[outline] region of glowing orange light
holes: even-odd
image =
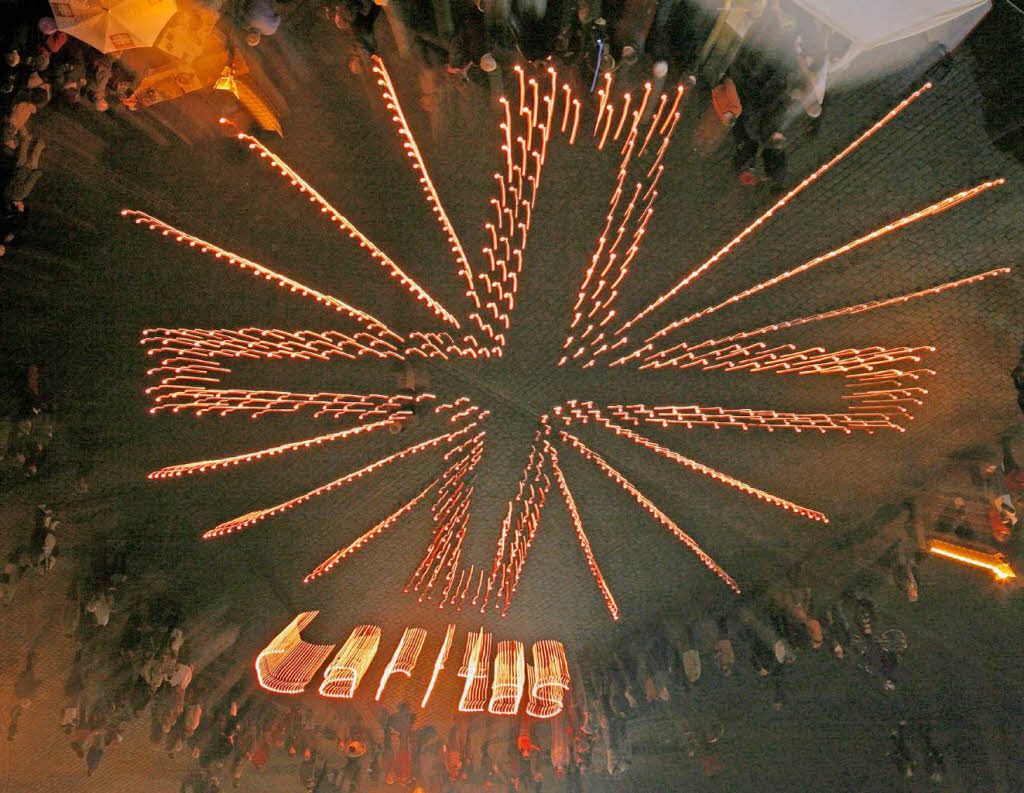
[[[1016,575],[1002,553],[986,553],[939,540],[931,540],[928,549],[930,553],[955,560],[964,564],[985,569],[992,573],[997,582],[1016,578]]]
[[[402,417],[396,419],[390,418],[311,438],[230,457],[198,461],[164,467],[147,475],[148,479],[159,479],[209,471],[284,453],[304,449],[401,423]]]
[[[624,103],[621,116],[613,137],[614,140],[618,140],[622,132],[629,110],[631,99],[631,94],[627,91],[623,96]]]
[[[268,508],[256,510],[223,523],[203,534],[201,538],[206,539],[223,536],[243,529],[261,520],[291,509],[313,498],[371,473],[393,462],[441,444],[451,442],[476,426],[476,421],[456,431],[435,437],[382,458],[355,471],[297,497]]]
[[[661,337],[678,328],[716,312],[722,308],[729,306],[844,254],[860,246],[926,218],[942,213],[994,187],[1004,184],[1006,180],[1001,178],[984,182],[972,188],[957,193],[942,200],[872,231],[850,242],[808,261],[801,265],[736,294],[717,304],[710,306],[671,323],[649,337],[647,343]]]
[[[502,616],[506,614],[519,582],[526,559],[539,527],[540,518],[551,482],[544,472],[546,454],[538,448],[541,431],[537,431],[518,484],[516,497],[508,503],[508,510],[500,532],[495,555],[481,610],[481,614],[488,604],[497,578],[501,576],[495,608],[502,608]],[[506,547],[509,551],[506,560]]]
[[[421,628],[406,628],[388,664],[383,673],[374,699],[378,702],[391,675],[398,673],[410,678],[420,655],[426,636],[426,630]]]
[[[258,655],[255,664],[258,683],[265,690],[285,694],[298,694],[304,690],[333,649],[334,645],[315,645],[302,641],[300,633],[319,614],[318,610],[299,613]]]
[[[753,330],[740,332],[716,339],[710,339],[690,345],[684,343],[647,358],[648,361],[682,349],[693,351],[706,347],[716,346],[828,319],[857,314],[901,304],[923,297],[935,295],[945,291],[980,282],[991,277],[1011,273],[1010,267],[1000,267],[970,276],[890,298],[876,300],[844,307],[808,316],[766,325]]]
[[[321,208],[321,213],[328,217],[362,247],[411,293],[420,301],[424,303],[441,319],[457,328],[460,327],[458,320],[370,240],[341,213],[279,157],[267,148],[256,138],[236,129],[236,138],[248,143],[249,148],[261,152],[261,159],[277,170],[313,202]],[[220,123],[234,125],[225,118],[221,118]]]
[[[319,689],[319,694],[327,698],[336,698],[351,699],[363,678],[379,646],[381,635],[380,626],[360,625],[354,629],[324,672],[324,678]]]
[[[532,649],[533,662],[529,696],[525,712],[532,717],[542,719],[552,718],[562,711],[565,692],[569,689],[570,679],[568,665],[563,646],[560,642],[552,640],[544,640],[534,643]]]
[[[840,431],[850,435],[855,430],[872,432],[876,429],[890,429],[902,432],[904,428],[892,422],[891,417],[882,411],[872,414],[824,413],[784,413],[771,410],[729,409],[711,406],[658,406],[648,407],[642,404],[628,405],[611,405],[607,408],[614,418],[636,424],[641,421],[665,428],[673,425],[684,426],[689,429],[695,426],[711,426],[716,429],[724,428],[777,430],[782,429],[798,432],[805,430],[823,431]]]
[[[389,336],[400,343],[404,340],[379,319],[336,298],[319,292],[270,269],[171,226],[152,216],[137,210],[124,209],[120,212],[122,216],[133,218],[137,224],[146,224],[150,230],[160,230],[164,236],[173,236],[179,242],[186,242],[192,247],[199,247],[202,252],[211,254],[217,259],[225,259],[232,264],[275,283],[279,286],[312,298],[321,303],[365,324],[375,333]],[[380,341],[393,350],[393,346],[381,338]]]
[[[443,206],[403,112],[390,76],[381,58],[376,55],[372,55],[373,70],[379,77],[378,83],[382,88],[386,106],[394,113],[393,118],[404,141],[403,145],[410,157],[414,168],[419,174],[421,186],[434,214],[444,230],[459,268],[459,274],[465,278],[468,292],[476,294],[473,274],[462,245]]]
[[[574,436],[564,431],[559,431],[559,435],[585,458],[596,465],[611,479],[617,483],[625,490],[658,521],[671,531],[674,536],[690,549],[707,568],[711,570],[738,595],[741,591],[738,585],[698,544],[664,513],[659,509],[620,473],[606,462],[599,454],[588,447]]]
[[[615,331],[615,335],[619,335],[633,326],[658,308],[699,277],[755,231],[808,186],[812,184],[866,140],[887,124],[926,91],[932,87],[932,83],[927,83],[902,101],[843,150],[780,198],[777,202],[732,240],[668,291]],[[683,85],[677,87],[677,98],[669,115],[673,115],[683,92]]]
[[[579,122],[580,118],[581,104],[578,99],[573,99],[573,108],[574,112],[572,129],[569,140],[569,144],[572,145],[575,143],[577,135]]]
[[[447,628],[441,647],[438,653],[428,685],[421,702],[421,707],[425,708],[433,690],[439,673],[444,669],[453,641],[455,630],[455,625],[451,624]]]
[[[382,358],[389,357],[390,352],[368,347],[358,340],[359,336],[367,337],[371,345],[377,342],[375,338],[362,333],[352,336],[336,331],[315,331],[309,330],[289,331],[261,328],[219,329],[189,328],[157,328],[143,330],[141,344],[159,344],[164,350],[184,356],[190,367],[201,366],[210,369],[209,358],[231,358],[307,360],[327,361],[339,356],[351,361],[367,353]],[[146,352],[150,355],[159,354],[160,350],[152,349]],[[165,370],[155,369],[146,373],[153,374]],[[216,371],[228,372],[227,368]]]
[[[667,100],[667,94],[661,94],[657,110],[651,122],[650,126],[639,151],[638,154],[642,155],[646,149],[661,119]],[[680,94],[677,94],[677,99],[679,98]],[[670,114],[674,112],[674,107]]]
[[[630,136],[635,139],[640,122],[646,110],[652,89],[652,84],[646,81],[644,85],[644,90],[638,110],[634,113],[633,120],[630,132]]]
[[[490,701],[487,708],[490,713],[496,715],[513,715],[518,712],[526,684],[525,661],[525,651],[522,643],[518,641],[502,641],[497,644]]]
[[[554,476],[564,501],[572,519],[577,538],[600,593],[613,620],[619,620],[619,610],[616,602],[602,574],[593,552],[588,538],[586,534],[573,497],[559,464],[556,450],[545,440],[545,446],[551,459]]]
[[[483,711],[487,702],[487,691],[491,660],[492,634],[486,632],[481,628],[479,632],[468,634],[462,663],[457,674],[466,680],[458,707],[460,712],[474,712]]]
[[[354,553],[375,537],[382,533],[417,505],[437,484],[439,480],[435,480],[418,494],[404,504],[400,508],[378,523],[347,546],[337,551],[326,559],[303,578],[303,583],[306,584],[332,570],[341,560]]]
[[[146,393],[152,395],[155,405],[149,412],[154,414],[163,411],[177,413],[192,409],[198,417],[212,412],[224,416],[234,413],[248,413],[254,420],[270,413],[296,413],[307,408],[317,408],[312,417],[353,418],[358,421],[390,417],[396,419],[408,413],[414,402],[402,395],[362,395],[327,393],[316,394],[242,389],[219,389],[203,387],[161,384],[146,389]]]
[[[823,513],[797,504],[759,489],[665,447],[627,428],[610,421],[598,413],[597,421],[615,435],[626,438],[670,460],[763,501],[806,518],[819,522],[828,523],[828,519]]]

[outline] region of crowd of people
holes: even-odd
[[[696,686],[725,686],[726,680],[747,670],[766,681],[772,708],[781,710],[787,700],[787,680],[799,671],[798,657],[806,653],[823,652],[872,676],[884,691],[896,691],[907,640],[898,628],[881,629],[873,599],[864,593],[852,593],[831,604],[817,604],[809,587],[801,585],[799,564],[790,571],[785,585],[775,588],[771,595],[750,601],[728,613],[703,616],[692,621],[666,618],[656,630],[645,632],[607,659],[583,667],[582,728],[599,751],[590,761],[614,777],[627,771],[632,761],[626,726],[629,719],[639,714],[668,709],[673,701],[683,700]],[[712,746],[718,736],[705,727],[691,735],[690,756],[696,755],[706,774],[716,773],[718,767]]]
[[[458,2],[434,4],[439,11],[425,15],[407,0],[374,3],[369,0],[351,0],[323,5],[325,16],[351,35],[358,48],[370,55],[379,50],[374,30],[382,15],[402,49],[416,42],[425,65],[443,62],[448,73],[460,81],[492,84],[501,71],[518,62],[551,60],[592,91],[599,73],[615,72],[628,83],[663,85],[670,72],[678,79],[710,92],[710,102],[693,138],[693,149],[705,157],[720,148],[731,133],[736,174],[743,185],[766,183],[770,191],[783,190],[787,176],[787,146],[795,124],[805,118],[814,132],[818,129],[829,79],[829,65],[842,55],[846,44],[798,6],[785,0],[729,0],[715,17],[707,6],[693,0],[650,3],[571,0],[555,3]],[[356,58],[353,71],[361,69]]]
[[[377,36],[386,24],[401,50],[417,46],[425,69],[442,66],[456,80],[485,84],[517,62],[552,60],[586,86],[598,72],[615,71],[627,82],[664,84],[668,74],[710,91],[710,103],[693,141],[694,150],[706,156],[732,135],[736,174],[745,186],[766,182],[771,190],[781,190],[787,175],[787,147],[792,125],[800,118],[820,118],[830,63],[842,50],[828,30],[787,0],[729,0],[717,17],[697,0],[665,0],[655,3],[564,0],[560,3],[447,0],[428,7],[405,0],[347,0],[341,3],[321,1],[323,16],[347,33],[363,57],[378,50]],[[35,130],[38,113],[86,108],[105,114],[130,101],[139,77],[123,65],[118,53],[102,53],[58,29],[46,3],[26,3],[0,34],[0,115],[3,119],[0,166],[3,200],[0,210],[0,256],[23,241],[28,228],[28,199],[44,173],[46,142]],[[220,8],[229,46],[255,46],[279,30],[286,0],[238,0]],[[353,69],[362,69],[354,55]]]
[[[50,445],[54,437],[55,423],[51,401],[42,389],[40,382],[40,367],[36,364],[30,364],[25,371],[25,376],[20,388],[10,395],[0,420],[0,483],[9,478],[31,478],[36,477],[46,460]]]
[[[43,157],[47,142],[35,131],[35,117],[47,107],[59,109],[86,108],[105,113],[113,103],[119,103],[131,94],[135,76],[126,70],[115,55],[102,53],[59,30],[47,4],[25,3],[13,12],[8,12],[0,36],[2,59],[0,66],[0,117],[2,124],[0,147],[0,183],[2,187],[2,206],[0,212],[0,257],[23,241],[28,225],[27,201],[43,175]]]

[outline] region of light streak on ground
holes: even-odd
[[[683,343],[650,355],[644,360],[649,361],[662,358],[676,351],[695,351],[706,347],[717,346],[811,323],[846,316],[850,316],[874,310],[903,304],[913,300],[942,293],[949,290],[980,282],[989,278],[1010,273],[1012,268],[1000,267],[980,273],[889,298],[875,300],[843,307],[803,317],[770,324],[751,330],[734,333],[727,336],[691,344]]]
[[[388,681],[393,674],[401,674],[410,679],[420,654],[426,637],[426,629],[418,628],[406,628],[387,666],[382,674],[374,700],[379,701]]]
[[[840,431],[850,435],[854,430],[872,432],[878,429],[887,429],[903,432],[904,428],[892,421],[892,417],[883,411],[870,414],[826,413],[785,413],[772,410],[730,409],[712,406],[647,406],[641,403],[627,405],[608,405],[607,410],[617,419],[633,423],[641,421],[664,428],[675,425],[691,429],[695,426],[710,426],[715,429],[730,428],[745,430],[751,429],[803,431]]]
[[[487,707],[488,712],[495,715],[513,715],[518,712],[526,682],[524,645],[518,641],[500,641],[497,645],[494,663],[494,672],[491,691],[491,697]]]
[[[423,490],[369,530],[345,547],[337,551],[325,560],[303,578],[303,583],[307,584],[326,573],[331,571],[340,561],[356,552],[368,542],[386,530],[418,505],[418,503],[430,493],[440,480],[435,480]]]
[[[560,437],[586,459],[593,463],[628,493],[659,522],[671,531],[673,535],[691,550],[706,567],[713,572],[737,594],[741,591],[738,585],[697,543],[663,512],[648,499],[630,482],[624,476],[611,466],[597,453],[585,445],[578,438],[564,431],[559,431]]]
[[[560,467],[556,450],[545,441],[551,460],[555,479],[573,523],[577,538],[599,591],[613,620],[619,620],[619,608],[605,580],[594,555],[575,502],[563,472]]]
[[[563,710],[565,693],[569,688],[571,680],[563,645],[559,641],[543,640],[535,643],[532,648],[533,664],[526,713],[533,718],[544,719],[553,718]]]
[[[443,443],[450,443],[477,425],[473,422],[458,430],[438,436],[406,448],[380,459],[346,475],[314,489],[302,495],[268,508],[256,510],[225,522],[201,535],[204,540],[222,536],[239,531],[259,521],[291,509],[309,500],[371,473],[391,463]]]
[[[389,336],[400,344],[404,339],[393,331],[381,320],[332,296],[319,292],[271,269],[178,229],[144,212],[124,208],[120,215],[133,219],[136,224],[146,224],[150,230],[159,230],[163,236],[173,236],[177,242],[187,244],[191,247],[198,247],[201,252],[210,254],[244,270],[251,270],[254,275],[275,283],[280,287],[310,297],[322,304],[365,324],[368,328],[381,336]],[[381,337],[379,341],[394,351],[394,346]],[[401,358],[397,353],[392,352],[394,357]]]
[[[1000,582],[1016,578],[1016,575],[1002,553],[987,553],[939,540],[930,540],[928,552],[968,565],[985,569],[992,573],[995,579]]]
[[[829,522],[828,518],[821,512],[797,504],[788,500],[759,489],[665,447],[625,427],[616,424],[601,416],[596,421],[617,436],[623,437],[665,458],[772,505],[812,520],[825,523]]]
[[[389,74],[381,58],[372,54],[373,70],[379,77],[378,83],[382,88],[386,106],[391,110],[400,135],[403,139],[403,147],[411,160],[415,171],[418,172],[420,184],[432,210],[445,233],[459,269],[459,274],[464,277],[470,295],[477,295],[473,274],[462,245],[447,214],[444,209],[411,130],[406,120]]]
[[[614,332],[617,336],[632,327],[673,297],[704,273],[736,247],[807,187],[815,182],[828,171],[903,111],[921,95],[932,87],[932,83],[927,83],[898,104],[877,122],[836,155],[785,194],[772,206],[722,248],[666,292]],[[668,117],[674,114],[682,93],[678,87],[676,100]]]
[[[920,210],[876,229],[850,242],[808,261],[803,264],[736,294],[717,304],[710,306],[671,323],[649,337],[647,343],[664,336],[670,332],[774,286],[784,281],[849,252],[867,243],[919,221],[939,214],[955,207],[994,187],[1004,184],[1006,180],[1001,178],[984,182],[972,188],[959,192]]]
[[[483,711],[487,703],[487,693],[491,659],[492,635],[481,628],[479,632],[467,634],[467,641],[462,664],[457,675],[466,679],[458,707],[459,712],[476,712]]]
[[[229,457],[191,462],[164,467],[147,475],[148,479],[162,479],[215,470],[289,452],[302,450],[401,423],[404,417],[400,416],[396,419],[390,418],[303,440]]]
[[[425,708],[434,688],[439,674],[444,668],[453,642],[455,631],[455,625],[448,624],[441,647],[436,658],[428,685],[421,702],[421,708]]]
[[[378,649],[381,637],[381,630],[379,626],[369,625],[359,625],[353,630],[324,673],[324,678],[319,689],[320,695],[329,698],[352,699]]]
[[[338,227],[358,243],[361,248],[367,249],[371,257],[376,260],[419,301],[427,305],[437,317],[457,328],[461,327],[458,320],[365,235],[285,162],[261,143],[257,138],[238,131],[235,136],[238,140],[246,142],[250,149],[259,151],[260,158],[267,161],[304,194],[308,195],[310,203],[315,203],[320,207],[321,213],[330,217]],[[221,118],[219,123],[236,126],[225,118]]]
[[[264,689],[275,693],[298,694],[304,690],[333,649],[334,645],[314,645],[301,640],[301,631],[317,617],[318,610],[299,613],[258,655],[254,664],[258,683]]]

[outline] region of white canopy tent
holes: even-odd
[[[939,45],[947,51],[956,47],[991,8],[991,0],[792,0],[796,5],[851,42],[851,46],[841,59],[830,66],[832,74],[848,71],[848,76],[864,76],[915,59],[929,49]]]

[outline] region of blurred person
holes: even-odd
[[[2,143],[8,150],[15,151],[27,139],[32,139],[27,127],[30,118],[48,103],[49,97],[47,90],[37,86],[29,91],[26,98],[14,103],[4,123],[2,133]]]
[[[718,85],[740,50],[745,37],[766,8],[766,0],[726,0],[716,22],[699,55],[700,77],[709,85]]]

